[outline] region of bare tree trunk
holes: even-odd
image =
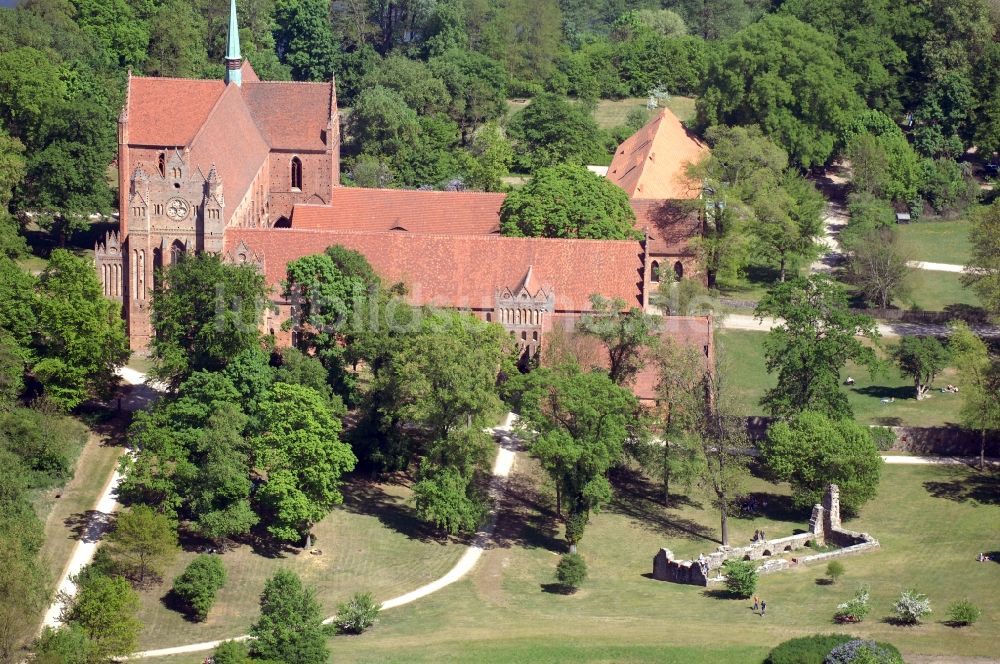
[[[923,399],[925,395],[926,391],[926,386],[921,384],[920,380],[918,378],[915,382],[916,398],[918,401]]]
[[[721,518],[721,537],[723,546],[729,546],[728,521],[728,517],[725,499],[724,497],[720,497],[720,501],[722,502],[722,507],[720,508]]]
[[[780,282],[783,283],[786,281],[786,261],[783,256],[780,261]]]
[[[669,488],[670,478],[669,455],[669,442],[665,440],[663,446],[662,483],[663,481],[663,503],[665,507],[669,504]]]
[[[979,468],[981,471],[985,469],[985,454],[986,436],[986,432],[985,428],[980,431],[981,436],[980,453]]]
[[[561,505],[561,490],[557,482],[555,489],[556,489],[556,512],[558,517],[562,518]]]

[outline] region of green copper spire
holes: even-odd
[[[226,66],[226,83],[232,82],[240,86],[242,82],[241,70],[242,60],[240,49],[239,33],[237,17],[236,0],[231,0],[230,16],[228,34],[227,54],[225,58]]]

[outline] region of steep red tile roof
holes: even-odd
[[[227,221],[243,198],[260,168],[267,159],[269,150],[241,97],[238,86],[230,85],[226,89],[215,107],[191,143],[189,153],[192,164],[200,169],[203,175],[207,175],[212,165],[216,166],[223,179],[223,194],[227,202],[225,212]]]
[[[622,188],[633,198],[660,199],[686,199],[697,198],[700,194],[700,184],[690,181],[687,175],[688,166],[699,161],[708,151],[707,147],[687,131],[676,116],[665,108],[656,117],[621,144],[616,151],[607,174],[608,179]]]
[[[636,216],[635,226],[637,230],[648,232],[649,238],[647,249],[652,255],[685,255],[692,254],[694,250],[690,241],[701,234],[701,220],[697,211],[685,205],[685,201],[638,199],[631,199],[630,203]]]
[[[333,83],[318,83],[263,81],[248,80],[243,83],[242,92],[255,120],[272,148],[295,150],[325,150],[327,145],[326,131],[330,121],[332,89]]]
[[[127,94],[128,140],[130,145],[187,146],[202,126],[227,86],[222,80],[200,80],[169,78],[130,77]]]
[[[411,303],[454,307],[493,308],[495,289],[518,285],[530,266],[535,285],[555,290],[556,311],[589,311],[589,296],[594,293],[625,300],[629,306],[640,306],[641,245],[635,241],[575,240],[506,237],[494,235],[445,235],[375,232],[229,228],[226,233],[225,249],[230,252],[242,241],[264,259],[267,283],[280,289],[287,263],[302,256],[320,253],[331,245],[340,245],[364,254],[377,273],[388,283],[402,282],[409,286]]]
[[[486,234],[499,233],[499,213],[505,194],[476,192],[454,192],[340,187],[334,189],[331,205],[324,206],[300,204],[294,207],[291,223],[292,228],[307,229],[365,230],[372,231],[403,230],[415,233]]]

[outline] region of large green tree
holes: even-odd
[[[139,611],[139,596],[124,577],[110,577],[91,572],[79,580],[77,594],[64,610],[62,621],[82,626],[90,645],[89,651],[93,662],[102,662],[117,657],[126,657],[137,649],[139,632],[142,626],[136,615]]]
[[[788,421],[775,422],[769,430],[767,440],[762,449],[764,461],[777,478],[792,483],[794,504],[804,509],[819,502],[828,484],[838,484],[840,491],[841,508],[849,514],[854,514],[877,493],[881,469],[883,463],[869,428],[848,419],[832,419],[821,413],[803,410]]]
[[[524,377],[519,396],[521,420],[518,427],[521,434],[529,443],[531,454],[538,459],[555,484],[557,505],[566,509],[566,540],[574,551],[582,536],[591,512],[599,509],[611,500],[612,488],[607,476],[608,471],[621,461],[625,444],[634,436],[638,410],[637,400],[631,392],[613,383],[605,372],[583,372],[574,364],[555,368],[539,368]]]
[[[844,288],[822,275],[816,275],[806,278],[797,278],[777,285],[761,299],[755,311],[757,319],[774,318],[775,323],[764,343],[765,362],[769,372],[777,372],[777,384],[764,395],[762,403],[774,417],[787,418],[806,410],[814,410],[834,418],[852,415],[846,394],[840,389],[840,372],[848,360],[875,369],[879,365],[874,350],[860,341],[859,336],[874,342],[879,336],[874,320],[867,316],[850,312]]]
[[[315,589],[303,585],[298,575],[288,570],[280,570],[267,581],[260,599],[260,618],[250,627],[251,651],[255,658],[281,662],[295,662],[299,664],[324,664],[330,658],[322,622],[321,608],[315,597]]]
[[[985,469],[985,455],[987,431],[1000,429],[1000,361],[992,360],[985,342],[978,336],[963,322],[955,322],[948,345],[948,351],[957,370],[962,387],[962,407],[960,413],[962,426],[980,433],[980,469]]]
[[[311,527],[329,513],[332,508],[344,500],[340,490],[341,477],[355,467],[356,459],[349,445],[340,441],[341,423],[322,395],[305,386],[276,383],[262,407],[262,434],[252,441],[255,465],[267,478],[256,494],[269,532],[279,539],[298,543],[304,535],[308,538]]]
[[[602,239],[635,239],[638,235],[634,228],[635,216],[625,192],[611,182],[578,166],[563,164],[537,170],[526,185],[508,195],[501,208],[501,230],[504,235],[513,236]]]
[[[32,370],[42,384],[48,398],[61,407],[74,408],[91,394],[107,395],[118,382],[114,371],[127,360],[129,354],[127,338],[118,306],[103,297],[101,286],[91,263],[64,250],[55,250],[38,282],[37,329],[34,345],[37,358]]]
[[[935,337],[904,336],[893,350],[892,353],[902,374],[911,378],[914,382],[916,399],[920,400],[924,398],[935,377],[944,369],[949,358],[945,346]]]
[[[509,122],[509,133],[514,140],[516,164],[528,171],[554,165],[573,165],[582,166],[600,160],[605,152],[600,130],[588,109],[583,105],[571,102],[557,95],[545,94],[533,99],[529,105],[514,116]]]
[[[329,80],[334,68],[336,56],[335,44],[329,19],[330,7],[326,0],[277,0],[275,4],[275,23],[274,34],[278,56],[282,63],[288,66],[295,80],[305,80],[312,81]]]
[[[116,568],[133,579],[138,586],[143,586],[150,577],[159,578],[165,567],[179,551],[176,528],[166,515],[158,513],[151,507],[143,505],[137,505],[122,512],[117,516],[114,529],[109,533],[107,546],[110,557],[114,560]]]
[[[708,70],[704,95],[698,99],[698,123],[703,127],[719,124],[759,124],[765,133],[788,152],[793,162],[804,168],[823,165],[832,158],[840,146],[840,138],[849,119],[865,107],[854,88],[856,78],[837,55],[835,40],[793,17],[782,15],[771,15],[746,28],[721,44],[715,52]]]
[[[778,266],[780,282],[784,282],[790,268],[796,270],[804,262],[817,256],[821,249],[816,240],[823,233],[823,216],[825,200],[810,181],[796,174],[787,173],[776,186],[768,187],[756,191],[751,201],[753,217],[749,230],[757,241],[756,245],[761,257]]]
[[[224,263],[219,255],[204,253],[186,257],[166,268],[156,282],[152,307],[152,324],[156,333],[150,343],[153,357],[157,364],[154,373],[174,387],[198,370],[221,370],[241,351],[261,343],[259,327],[266,295],[264,275],[252,265],[236,265]]]

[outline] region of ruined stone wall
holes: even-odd
[[[765,574],[811,563],[879,548],[879,542],[868,534],[844,529],[841,524],[839,494],[839,486],[831,484],[824,495],[822,504],[814,505],[808,531],[776,539],[764,539],[743,547],[720,546],[715,552],[703,554],[695,561],[675,560],[671,551],[663,547],[653,558],[653,579],[704,586],[726,580],[719,570],[727,560],[766,560],[758,569],[758,573]],[[819,545],[829,544],[842,547],[834,551],[789,558],[770,558],[781,553],[805,549],[811,541]]]

